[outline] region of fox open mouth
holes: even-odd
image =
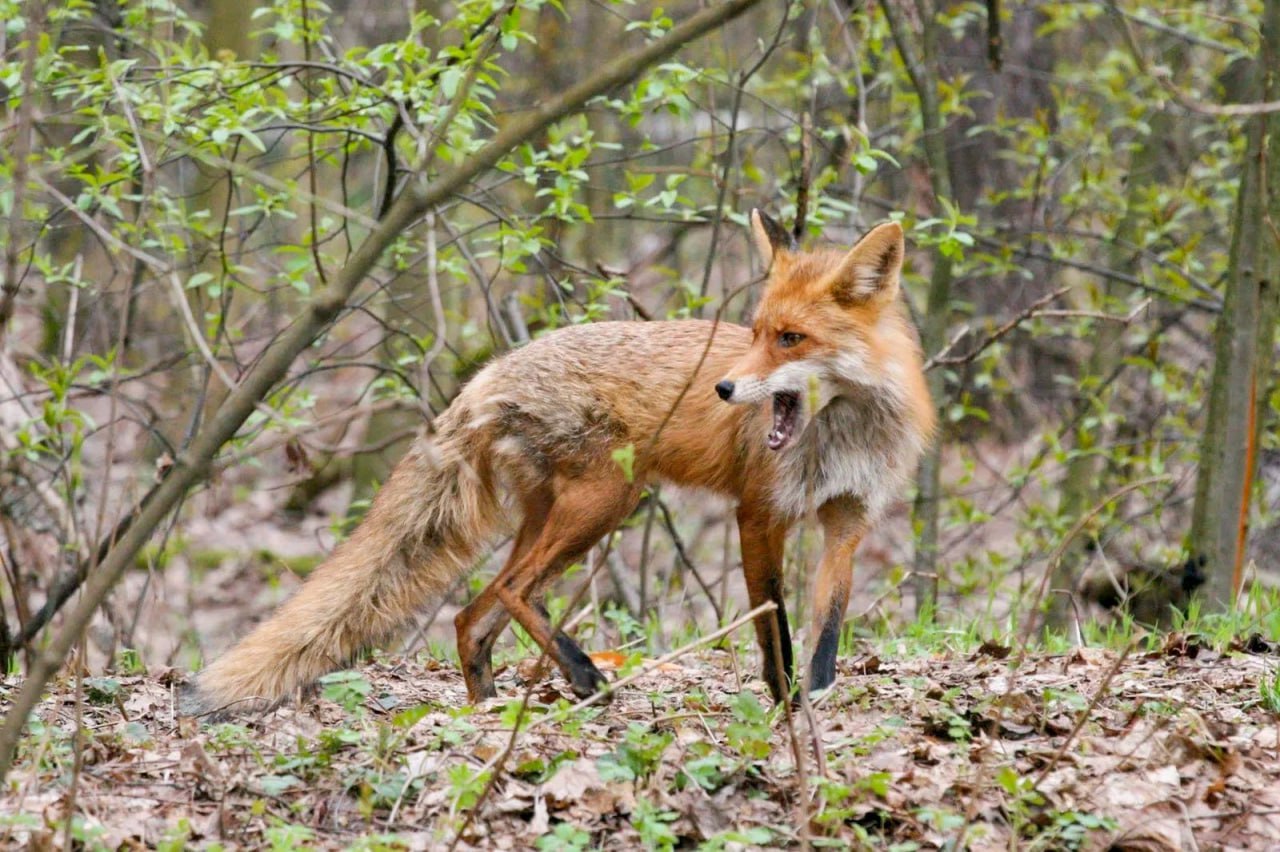
[[[797,419],[799,404],[799,393],[783,391],[773,394],[773,428],[767,436],[767,446],[774,451],[778,451],[787,445],[792,438]]]

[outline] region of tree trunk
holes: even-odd
[[[934,200],[953,197],[947,148],[937,86],[936,39],[937,26],[934,10],[928,0],[916,2],[916,15],[922,22],[923,31],[917,48],[916,39],[897,0],[881,0],[898,51],[920,101],[924,148]],[[940,479],[941,443],[939,439],[925,454],[918,471],[918,491],[913,510],[913,525],[917,539],[913,569],[917,615],[935,611],[938,592],[938,533],[941,492]],[[921,330],[921,341],[926,357],[939,351],[946,341],[953,270],[951,261],[936,249],[932,252],[932,265],[927,303]],[[928,387],[935,404],[941,409],[945,372],[936,368],[928,374]]]
[[[1246,122],[1247,151],[1240,183],[1230,251],[1224,306],[1215,330],[1215,360],[1209,392],[1209,407],[1202,445],[1189,545],[1192,552],[1206,557],[1208,581],[1204,591],[1211,609],[1234,607],[1243,582],[1243,558],[1247,541],[1250,496],[1257,467],[1257,449],[1267,411],[1265,404],[1273,370],[1272,349],[1280,288],[1275,285],[1280,269],[1280,115],[1251,116]],[[1264,9],[1259,65],[1260,85],[1254,88],[1258,100],[1275,100],[1280,93],[1280,0],[1267,0]]]

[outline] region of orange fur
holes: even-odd
[[[791,647],[781,588],[782,545],[788,528],[808,510],[817,510],[826,542],[816,581],[813,688],[824,688],[834,676],[834,642],[848,597],[853,553],[868,528],[908,479],[935,426],[917,344],[896,297],[904,240],[897,224],[878,227],[850,251],[798,252],[779,225],[753,212],[755,242],[772,270],[752,329],[703,321],[591,324],[558,330],[493,362],[465,387],[436,425],[437,440],[418,442],[390,476],[360,527],[276,614],[198,676],[183,705],[187,713],[268,705],[388,638],[472,565],[501,523],[503,493],[522,518],[507,565],[456,619],[460,660],[472,700],[495,694],[489,657],[496,636],[514,617],[559,667],[579,695],[605,688],[605,679],[575,644],[550,624],[540,599],[561,572],[632,512],[646,483],[659,479],[723,494],[736,501],[750,604],[773,600],[780,609],[756,623],[769,687],[778,698],[789,689]],[[633,479],[612,459],[615,449],[634,447]],[[790,396],[801,401],[789,416],[777,407]],[[771,450],[772,432],[786,433],[782,446]]]

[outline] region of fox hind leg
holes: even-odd
[[[554,628],[540,600],[542,594],[572,562],[582,557],[598,540],[618,526],[637,505],[640,492],[639,485],[624,481],[619,470],[615,476],[569,480],[559,489],[537,539],[523,555],[511,564],[493,584],[498,599],[510,614],[558,666],[576,695],[585,698],[607,686],[607,681],[588,656],[568,635]]]
[[[505,566],[495,579],[478,594],[455,618],[457,645],[461,667],[469,699],[473,703],[496,696],[492,668],[492,649],[498,637],[510,621],[511,615],[500,602],[497,592],[499,582],[509,576],[541,534],[554,499],[549,488],[522,499],[522,521]]]

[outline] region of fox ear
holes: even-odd
[[[903,230],[898,222],[890,222],[878,226],[861,239],[844,257],[832,278],[831,289],[835,300],[842,305],[851,305],[873,301],[890,301],[898,295],[899,277],[905,253]]]
[[[769,268],[778,253],[790,253],[796,251],[797,246],[794,238],[780,223],[758,209],[753,209],[750,217],[753,238],[761,261],[765,268]]]

